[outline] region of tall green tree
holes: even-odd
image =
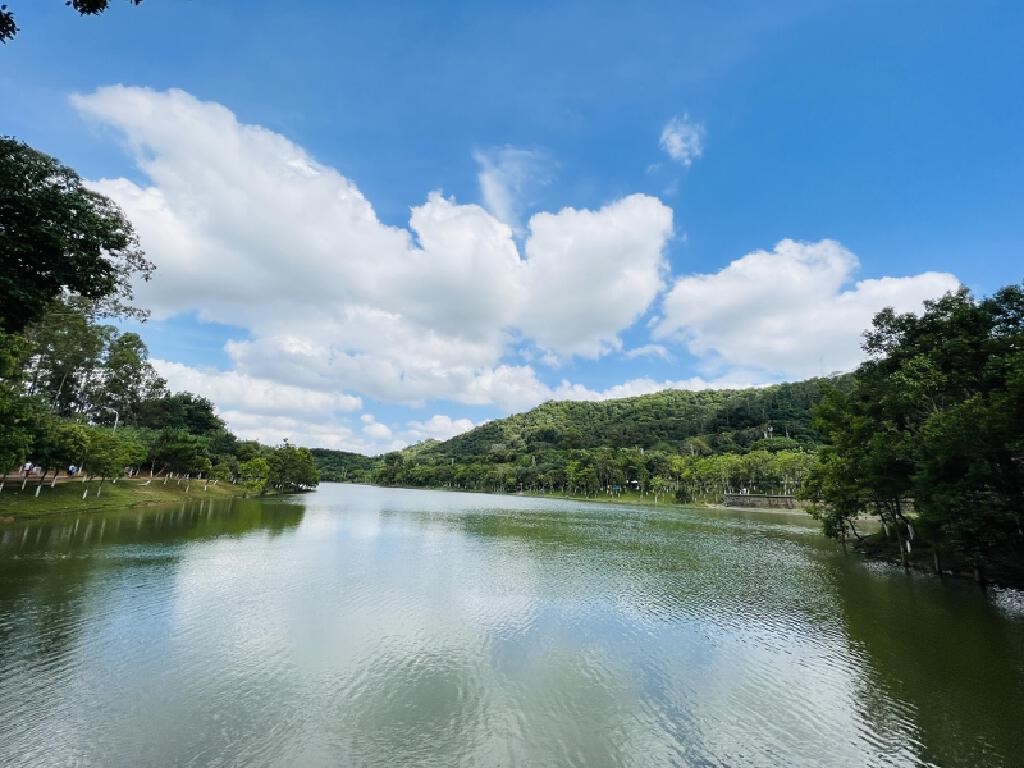
[[[149,459],[153,467],[160,473],[167,471],[183,474],[197,475],[209,471],[212,465],[204,440],[183,428],[168,427],[161,431],[150,449]]]
[[[41,318],[52,301],[68,293],[102,302],[102,311],[111,314],[145,314],[131,305],[133,277],[148,279],[154,267],[145,257],[131,225],[118,206],[108,198],[88,188],[73,169],[15,139],[0,136],[0,331],[17,332]]]
[[[84,468],[92,475],[99,476],[103,479],[119,477],[127,466],[131,466],[140,457],[141,447],[132,440],[110,429],[93,427],[89,429]]]
[[[977,567],[1024,547],[1024,397],[1021,392],[1024,375],[1024,288],[1014,284],[979,302],[965,288],[928,303],[920,315],[880,312],[864,339],[870,359],[857,369],[850,392],[829,391],[817,410],[818,425],[830,438],[804,488],[803,494],[816,500],[827,531],[840,537],[861,514],[878,515],[896,535],[905,562],[909,541],[922,531],[935,546],[951,550]],[[918,522],[908,516],[904,499],[913,498]]]
[[[0,332],[0,482],[7,471],[25,460],[38,431],[41,412],[45,411],[38,399],[25,396],[21,370],[28,346],[22,336]]]
[[[113,418],[109,411],[116,411],[120,421],[129,424],[137,424],[144,403],[166,396],[166,381],[158,376],[148,360],[148,351],[140,336],[134,333],[126,333],[110,341],[102,367],[102,381],[93,406],[100,411],[94,418],[108,422]]]
[[[283,445],[277,448],[268,456],[269,474],[268,478],[269,484],[276,488],[284,490],[301,490],[314,487],[319,483],[319,475],[311,452],[307,449],[293,446],[286,441]]]
[[[39,480],[41,484],[51,469],[56,477],[61,467],[80,463],[87,454],[89,445],[89,430],[83,425],[60,420],[49,412],[45,412],[38,418],[31,446],[31,460],[45,470]]]
[[[145,400],[140,404],[136,423],[140,426],[155,429],[183,429],[195,435],[210,435],[224,431],[224,421],[217,416],[212,402],[206,398],[187,392],[179,392]]]
[[[239,476],[242,480],[247,490],[251,493],[262,493],[265,489],[269,479],[271,470],[268,461],[261,457],[255,457],[240,463],[239,468]]]
[[[103,378],[103,359],[110,343],[116,338],[116,329],[112,326],[95,322],[90,316],[89,303],[78,300],[59,300],[52,303],[40,320],[29,327],[24,332],[29,352],[22,370],[28,394],[37,395],[48,403],[55,413],[65,417],[91,412]]]

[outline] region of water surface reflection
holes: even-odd
[[[805,519],[761,514],[638,509],[505,497],[325,485],[318,493],[282,502],[248,502],[92,517],[0,528],[0,720],[9,726],[0,747],[0,763],[16,765],[551,765],[626,766],[1011,765],[1024,750],[1017,721],[1024,708],[1024,622],[969,585],[953,585],[860,564],[820,537]]]

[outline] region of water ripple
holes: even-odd
[[[100,765],[633,766],[1000,766],[1024,752],[1015,712],[1024,711],[1024,625],[1019,592],[972,590],[846,559],[809,526],[727,513],[589,505],[563,501],[327,486],[316,494],[287,502],[188,503],[168,509],[92,515],[0,527],[0,764],[16,766]]]

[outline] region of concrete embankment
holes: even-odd
[[[745,508],[770,509],[805,510],[805,503],[791,495],[753,494],[724,494],[722,506],[728,507]]]

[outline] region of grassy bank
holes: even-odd
[[[96,511],[163,504],[207,498],[229,498],[243,495],[244,491],[238,486],[223,482],[206,486],[203,481],[168,480],[165,485],[162,479],[156,478],[147,486],[148,477],[138,479],[122,478],[115,484],[108,480],[100,485],[99,480],[62,482],[51,488],[48,482],[43,485],[37,498],[35,483],[30,479],[25,489],[21,491],[21,481],[8,481],[0,495],[0,522],[9,522],[13,519],[39,517],[85,511]],[[84,491],[88,491],[86,498],[82,498]]]

